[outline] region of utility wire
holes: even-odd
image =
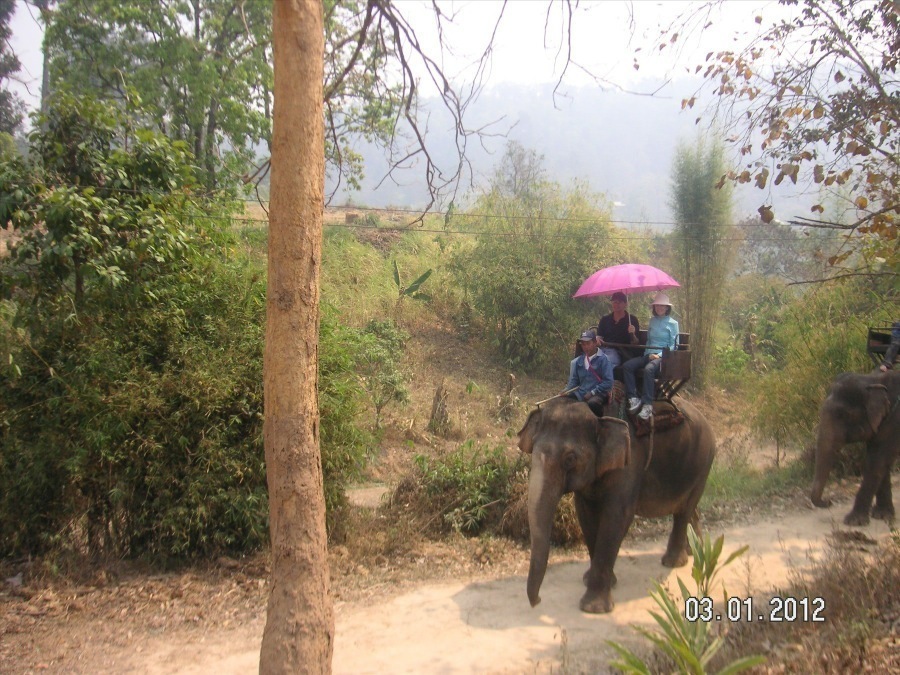
[[[420,217],[430,216],[443,218],[524,221],[539,223],[601,223],[614,225],[661,226],[692,226],[700,223],[691,222],[631,220],[603,219],[596,217],[572,217],[558,216],[476,213],[460,211],[427,211],[405,207],[395,208],[346,205],[327,205],[326,209],[377,214],[408,214]],[[83,191],[89,189],[96,193],[119,193],[159,197],[188,198],[192,200],[201,200],[217,198],[225,195],[228,199],[248,204],[258,204],[263,208],[268,207],[272,201],[246,197],[232,197],[229,192],[223,190],[174,192],[120,187],[116,186],[86,186],[70,184],[51,188],[63,188]],[[765,227],[767,223],[759,222],[731,223],[735,227]]]

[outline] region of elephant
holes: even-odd
[[[555,399],[543,407],[532,411],[518,435],[518,447],[531,457],[528,497],[528,518],[531,541],[530,563],[527,581],[527,595],[532,608],[540,602],[539,592],[548,564],[552,523],[561,496],[573,492],[575,508],[590,558],[590,566],[583,579],[587,589],[580,601],[580,609],[587,613],[608,613],[615,607],[610,591],[616,580],[613,568],[622,542],[636,514],[646,517],[673,515],[673,525],[662,564],[668,567],[680,567],[688,561],[687,526],[689,522],[700,534],[698,507],[716,452],[715,436],[708,422],[690,402],[678,400],[678,407],[685,417],[682,424],[638,438],[627,422],[611,417],[597,418],[586,404],[569,399]],[[658,409],[671,403],[656,402]]]
[[[826,397],[820,407],[815,456],[815,471],[810,497],[815,506],[825,508],[831,506],[831,500],[823,498],[823,491],[837,452],[849,442],[866,442],[862,480],[852,509],[843,520],[849,526],[863,526],[869,524],[870,516],[892,522],[895,514],[890,481],[891,467],[900,447],[900,369],[884,372],[876,371],[870,374],[854,373],[842,373],[835,378]],[[876,503],[872,509],[873,495]]]

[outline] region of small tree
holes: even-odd
[[[586,303],[573,301],[571,296],[586,277],[601,267],[629,259],[628,246],[608,239],[613,231],[601,198],[580,185],[567,189],[546,179],[539,155],[511,141],[495,172],[488,192],[480,197],[471,208],[472,216],[458,216],[461,226],[478,230],[479,236],[475,244],[458,252],[453,261],[453,272],[487,327],[487,332],[508,364],[519,367],[540,367],[555,366],[570,353],[572,339],[585,325],[596,322],[596,315]]]
[[[709,143],[700,138],[693,146],[682,144],[677,150],[673,168],[672,206],[676,222],[674,238],[679,279],[684,291],[682,295],[685,329],[691,333],[692,367],[692,381],[698,388],[704,385],[714,350],[713,339],[722,299],[722,293],[732,248],[728,236],[731,230],[731,196],[729,187],[717,187],[716,183],[724,170],[723,150],[719,142]]]
[[[363,388],[367,392],[375,411],[375,428],[380,429],[383,421],[382,412],[391,403],[406,403],[409,399],[409,394],[405,386],[408,376],[399,364],[409,335],[397,327],[393,321],[371,320],[360,336],[358,345],[359,361],[355,366]]]
[[[841,0],[781,0],[780,4],[795,8],[788,16],[771,21],[765,13],[755,18],[762,30],[737,49],[710,53],[696,69],[706,81],[700,91],[682,103],[684,108],[694,106],[705,88],[718,98],[712,112],[743,159],[744,167],[723,172],[723,179],[768,190],[784,181],[832,190],[840,186],[843,192],[840,211],[827,213],[825,201],[812,207],[813,217],[797,216],[791,223],[822,227],[847,233],[847,250],[830,258],[832,265],[842,263],[856,249],[873,246],[869,261],[883,260],[888,274],[897,275],[899,261],[897,209],[900,198],[900,113],[896,102],[898,64],[900,60],[900,29],[896,1],[848,2]],[[707,12],[696,12],[666,30],[661,49],[699,28],[709,29]],[[758,209],[764,222],[771,222],[775,215],[766,203]],[[849,223],[842,220],[842,209],[852,213]]]
[[[228,235],[220,229],[229,212],[222,205],[194,200],[193,159],[184,146],[141,126],[142,112],[57,91],[36,121],[28,157],[0,160],[0,225],[19,234],[7,257],[0,258],[0,295],[4,299],[0,343],[7,378],[0,390],[0,541],[7,552],[36,553],[55,546],[85,549],[93,554],[142,555],[167,558],[255,548],[265,537],[265,492],[259,452],[261,273],[225,255]]]

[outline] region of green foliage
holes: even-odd
[[[49,55],[50,91],[66,86],[80,93],[113,100],[128,99],[133,91],[147,103],[147,117],[157,130],[189,144],[200,166],[201,183],[208,189],[232,189],[247,178],[262,180],[264,193],[269,179],[257,154],[271,139],[274,82],[272,44],[272,3],[227,1],[162,3],[155,0],[82,0],[55,3],[41,14],[46,23],[45,40]],[[384,77],[399,60],[407,68],[414,55],[407,36],[396,28],[407,23],[392,3],[367,3],[356,0],[326,0],[323,4],[325,38],[323,91],[327,113],[324,151],[330,177],[336,184],[358,189],[363,170],[362,158],[355,145],[360,138],[388,149],[398,142],[397,123],[403,116],[412,127],[418,124],[414,113],[419,90],[411,78]],[[459,122],[461,104],[447,94],[447,108]],[[441,81],[436,62],[428,60],[424,68]],[[438,23],[449,22],[449,17],[438,17]]]
[[[20,61],[12,49],[10,39],[12,32],[10,23],[16,8],[16,3],[7,1],[0,4],[0,80],[4,85],[0,92],[0,133],[11,136],[20,128],[24,115],[25,106],[20,96],[11,90],[6,84],[11,79],[16,78],[21,66]]]
[[[161,3],[150,0],[90,0],[60,3],[44,15],[48,20],[45,38],[50,57],[49,75],[52,92],[62,87],[99,98],[119,100],[137,94],[147,105],[146,117],[154,127],[172,138],[187,141],[201,166],[201,182],[210,189],[234,185],[236,176],[252,172],[256,144],[270,136],[273,77],[271,63],[271,4],[256,2],[236,4],[231,2],[197,3]]]
[[[784,320],[785,309],[801,295],[799,291],[786,287],[782,281],[757,275],[744,275],[730,281],[722,309],[721,320],[729,334],[734,336],[733,345],[742,349],[749,357],[748,368],[758,372],[762,372],[781,367],[784,361],[784,350],[776,338],[777,325]]]
[[[750,361],[750,357],[746,352],[732,344],[727,344],[717,345],[715,352],[717,368],[731,374],[740,374],[745,370]]]
[[[652,631],[635,625],[635,630],[645,637],[666,657],[674,664],[676,672],[704,675],[711,661],[723,646],[724,636],[713,638],[710,621],[688,621],[679,605],[659,582],[654,582],[654,590],[649,594],[661,611],[650,611],[661,631]],[[681,579],[677,578],[681,596],[681,608],[691,598],[709,597],[713,581],[718,572],[747,551],[747,546],[738,549],[720,563],[720,558],[725,538],[721,535],[714,543],[706,536],[701,540],[689,524],[688,529],[688,540],[693,556],[692,577],[695,583],[695,592],[690,591]],[[654,672],[644,660],[617,642],[606,641],[619,655],[621,659],[610,664],[624,672],[646,675]],[[766,661],[764,656],[753,656],[737,659],[720,670],[720,674],[740,673]]]
[[[508,497],[511,481],[523,460],[520,456],[514,461],[509,460],[502,445],[491,449],[486,446],[478,446],[470,439],[453,451],[441,457],[416,456],[414,461],[418,475],[413,479],[426,504],[422,507],[428,513],[439,515],[447,525],[455,531],[470,534],[479,534],[494,520],[499,520],[502,505]]]
[[[713,354],[713,337],[721,305],[725,278],[732,250],[728,240],[731,229],[731,190],[717,187],[718,180],[725,171],[722,144],[718,140],[708,144],[700,138],[693,146],[682,144],[677,149],[673,169],[673,184],[672,205],[676,220],[674,243],[677,253],[677,277],[682,287],[681,299],[684,322],[680,329],[691,333],[692,365],[692,386],[702,387],[706,382]]]
[[[393,278],[398,294],[398,302],[402,301],[403,298],[408,297],[426,301],[431,299],[430,296],[418,290],[431,275],[434,270],[428,269],[415,280],[407,286],[402,285],[399,266],[395,258],[393,262]]]
[[[741,346],[735,336],[722,337],[718,336],[716,342],[713,356],[712,369],[708,380],[729,391],[742,391],[744,387],[758,379],[751,367],[752,363],[751,356]]]
[[[33,137],[33,163],[14,158],[0,162],[0,221],[21,236],[8,257],[1,258],[0,347],[2,362],[0,394],[0,555],[32,554],[65,547],[80,552],[172,559],[257,549],[267,540],[267,499],[262,440],[262,353],[265,310],[265,272],[260,259],[243,255],[232,236],[217,224],[225,221],[230,206],[194,200],[190,156],[182,146],[141,127],[127,111],[60,93]],[[344,484],[359,473],[367,438],[355,428],[360,392],[353,368],[355,339],[327,316],[322,320],[320,402],[326,498],[331,515],[343,498]]]
[[[377,320],[373,319],[367,325],[360,335],[355,349],[356,357],[355,369],[375,411],[375,429],[381,429],[383,409],[392,402],[406,404],[410,398],[405,385],[409,377],[400,364],[409,335],[390,320]]]
[[[562,360],[570,358],[572,340],[584,326],[597,323],[596,311],[588,303],[571,300],[571,296],[586,277],[601,267],[628,259],[628,250],[608,239],[612,233],[607,211],[597,206],[599,198],[578,185],[569,190],[545,179],[540,156],[511,142],[493,177],[490,191],[475,202],[469,215],[453,216],[461,228],[480,232],[474,245],[460,250],[454,256],[452,268],[458,285],[465,290],[469,302],[478,313],[497,349],[511,366],[525,368],[562,368]]]
[[[805,446],[813,439],[818,416],[818,409],[834,377],[841,372],[868,372],[872,366],[865,353],[866,326],[869,319],[861,301],[867,294],[860,284],[848,283],[818,288],[782,308],[772,329],[772,339],[780,352],[779,367],[770,371],[756,397],[751,425],[760,436]]]
[[[363,392],[360,387],[357,371],[366,348],[359,343],[359,332],[341,324],[336,308],[326,303],[322,305],[319,338],[319,373],[318,384],[320,427],[320,440],[326,508],[326,522],[330,534],[337,528],[336,518],[342,507],[346,506],[346,486],[358,479],[367,459],[366,450],[372,443],[372,437],[359,425],[359,418],[364,407]]]
[[[729,512],[737,504],[760,502],[769,502],[772,498],[797,489],[807,490],[810,477],[809,467],[798,459],[781,468],[767,467],[764,471],[751,465],[748,457],[738,455],[726,463],[718,461],[713,465],[701,503],[701,508],[719,508]]]
[[[750,548],[747,544],[731,553],[725,561],[720,563],[719,559],[721,555],[724,543],[724,536],[718,537],[716,541],[712,542],[707,534],[702,540],[697,535],[692,526],[689,525],[687,533],[689,544],[693,555],[692,578],[696,585],[697,596],[708,597],[710,596],[714,579],[723,568],[730,564],[733,560],[742,555]]]

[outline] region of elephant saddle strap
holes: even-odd
[[[635,435],[639,437],[649,435],[652,431],[657,433],[662,432],[679,425],[684,422],[684,415],[679,411],[673,408],[664,407],[662,410],[655,409],[652,419],[643,420],[636,414],[629,415],[635,428]]]

